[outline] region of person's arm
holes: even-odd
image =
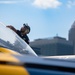
[[[18,31],[12,26],[11,25],[7,26],[5,26],[11,29],[16,32]]]

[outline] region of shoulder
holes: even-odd
[[[15,31],[19,32],[21,31],[17,30]]]
[[[29,40],[30,42],[28,35],[26,35],[24,36],[26,43],[30,44],[29,43]]]
[[[18,30],[15,31],[18,33],[20,33],[20,31]]]
[[[21,32],[18,30],[15,32],[20,36],[21,36]]]
[[[25,35],[25,36],[29,41],[29,39],[28,35]]]

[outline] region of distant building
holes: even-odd
[[[30,42],[30,45],[37,54],[41,56],[49,56],[62,55],[72,55],[73,53],[73,43],[69,41],[64,38],[56,36],[57,37],[55,37],[51,39],[38,39],[32,42]]]
[[[39,55],[41,55],[41,48],[33,47],[32,48],[35,52],[36,53]]]
[[[74,48],[74,55],[75,53],[75,20],[71,27],[69,31],[68,37],[69,39],[69,41],[73,42]]]
[[[37,39],[31,42],[30,41],[30,45],[33,49],[38,55],[50,56],[59,55],[70,55],[75,54],[75,20],[71,27],[68,34],[68,40],[64,39],[66,38],[59,37],[57,36],[51,39]]]

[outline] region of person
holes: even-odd
[[[24,22],[23,27],[22,26],[20,30],[15,29],[12,25],[6,26],[16,32],[28,45],[29,43],[29,38],[27,34],[29,34],[30,30],[30,26],[29,28],[28,24],[25,24]]]

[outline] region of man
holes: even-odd
[[[29,43],[29,37],[26,35],[29,34],[30,30],[30,26],[29,28],[28,24],[23,24],[23,28],[22,26],[20,30],[15,29],[14,27],[10,25],[11,26],[6,26],[16,32],[28,45]]]

